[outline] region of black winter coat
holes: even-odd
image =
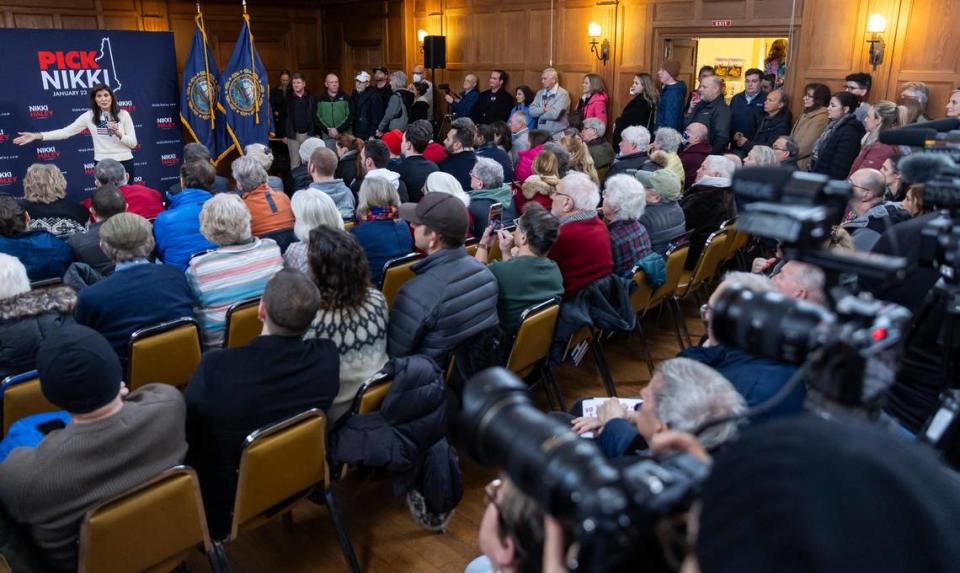
[[[643,151],[642,151],[616,158],[612,165],[608,169],[606,176],[607,179],[615,175],[626,174],[631,170],[636,171],[640,170],[649,171],[656,171],[659,167],[651,162],[647,153]]]
[[[442,249],[413,265],[412,269],[416,276],[408,280],[399,291],[394,301],[389,320],[388,353],[392,358],[420,354],[429,356],[442,365],[446,364],[448,355],[461,342],[482,331],[496,327],[499,323],[497,314],[498,286],[495,278],[486,266],[467,254],[463,246],[453,249]]]
[[[829,136],[818,153],[816,161],[812,161],[810,169],[812,172],[826,174],[832,179],[845,180],[853,163],[860,151],[862,139],[865,133],[865,128],[863,124],[852,112],[835,121],[840,122]]]
[[[0,380],[10,375],[24,372],[35,369],[36,353],[41,343],[62,325],[74,323],[73,314],[77,299],[76,291],[69,287],[57,287],[26,292],[0,301]]]
[[[447,424],[446,392],[443,373],[434,361],[424,356],[391,359],[383,369],[393,380],[379,411],[359,415],[347,414],[330,437],[330,459],[340,463],[385,468],[392,473],[395,495],[401,495],[414,488],[423,495],[430,510],[435,513],[444,513],[453,509],[462,497],[462,478],[453,451],[446,442]]]
[[[365,141],[375,135],[379,123],[383,117],[385,110],[385,104],[378,89],[369,87],[362,92],[354,90],[350,99],[350,112],[353,119],[353,135]]]
[[[693,269],[710,234],[719,229],[721,223],[735,215],[735,209],[733,205],[731,188],[725,187],[718,187],[694,185],[691,189],[686,192],[679,202],[684,212],[687,231],[691,231],[689,249],[685,267],[689,269]]]
[[[422,189],[429,175],[439,170],[437,165],[420,155],[406,157],[399,167],[398,170],[402,182],[406,185],[409,201],[414,202],[418,202],[422,199],[423,195]]]
[[[756,145],[772,147],[773,143],[781,136],[789,136],[791,129],[791,115],[788,109],[784,108],[779,113],[772,117],[765,114],[759,121],[755,136],[742,148],[744,153],[748,153]]]
[[[724,154],[730,139],[730,129],[732,118],[732,111],[721,96],[710,102],[702,99],[691,112],[684,118],[684,128],[693,123],[700,123],[708,127],[710,143],[715,154]]]
[[[654,120],[656,107],[651,105],[642,94],[634,97],[628,102],[620,116],[615,119],[612,137],[612,144],[615,149],[618,148],[621,138],[621,134],[624,129],[631,126],[645,126],[652,134],[655,129]]]

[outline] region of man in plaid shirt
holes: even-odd
[[[653,252],[649,235],[646,228],[639,220],[643,213],[646,205],[645,192],[642,184],[633,177],[626,175],[616,175],[606,181],[602,210],[608,226],[614,264],[613,273],[619,276],[628,276],[637,262]]]

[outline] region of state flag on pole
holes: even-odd
[[[202,16],[199,12],[195,18],[196,28],[192,45],[184,67],[180,107],[180,116],[182,124],[195,141],[205,145],[217,163],[227,143],[224,118],[222,109],[218,108],[220,71],[207,41]]]
[[[222,73],[220,84],[220,105],[225,115],[230,147],[221,153],[221,158],[235,146],[242,155],[244,146],[253,143],[261,143],[269,146],[269,137],[272,132],[272,116],[268,95],[268,79],[266,70],[256,50],[249,23],[249,16],[244,13],[241,33],[229,62]]]

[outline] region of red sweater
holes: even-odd
[[[557,239],[547,255],[558,264],[562,275],[564,287],[564,297],[568,298],[590,283],[611,273],[613,269],[613,264],[611,244],[607,228],[597,216],[588,220],[572,222],[562,225]]]
[[[152,220],[156,218],[158,214],[164,210],[163,203],[163,197],[161,192],[145,186],[137,184],[128,184],[118,188],[121,193],[125,198],[127,206],[127,212],[133,213],[148,219]],[[89,209],[92,203],[92,197],[89,197],[81,202],[83,206]]]

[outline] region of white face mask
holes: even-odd
[[[419,82],[423,80],[423,75],[418,73],[414,73],[413,76],[413,81],[415,82]]]

